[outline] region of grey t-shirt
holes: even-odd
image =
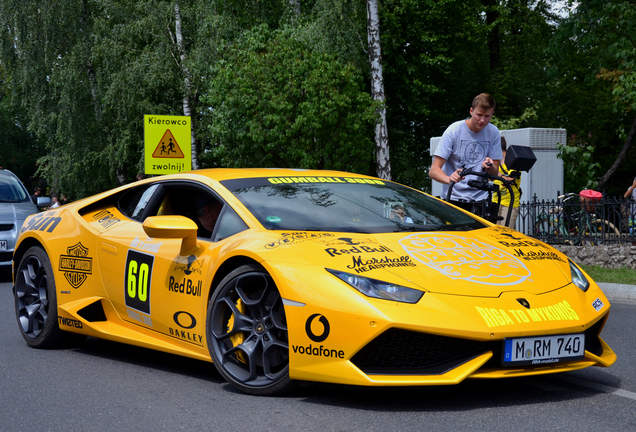
[[[482,171],[481,164],[487,156],[496,161],[503,158],[501,147],[501,140],[498,128],[490,123],[479,132],[475,133],[466,125],[465,120],[461,120],[450,125],[445,131],[435,151],[434,155],[447,160],[442,168],[443,172],[450,176],[456,170],[462,168],[471,168],[475,171]],[[477,180],[476,176],[467,176],[460,182],[454,185],[451,198],[455,200],[478,201],[487,199],[489,193],[468,186],[468,179]],[[449,185],[442,185],[442,198],[446,199]]]

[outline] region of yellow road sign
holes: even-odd
[[[145,174],[171,174],[191,170],[191,121],[189,116],[144,115]]]

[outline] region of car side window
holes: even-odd
[[[150,203],[152,198],[159,187],[158,183],[146,188],[137,188],[130,190],[119,199],[118,207],[123,214],[132,219],[141,222],[146,209]]]
[[[187,217],[194,221],[198,228],[197,234],[198,238],[211,239],[219,216],[224,206],[224,202],[208,190],[204,188],[188,182],[166,182],[162,184],[164,192],[149,215],[178,215]]]
[[[215,240],[217,241],[222,240],[249,228],[242,219],[230,208],[226,206],[226,210],[221,214],[219,222],[217,223],[217,227],[215,235]]]

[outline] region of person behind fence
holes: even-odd
[[[636,222],[636,179],[635,177],[631,186],[629,187],[623,197],[631,200],[629,212],[629,234],[631,235],[635,234]]]
[[[474,213],[478,214],[482,205],[476,206],[470,201],[482,202],[488,199],[488,192],[468,185],[468,179],[459,175],[460,170],[471,168],[476,171],[484,170],[494,176],[498,175],[499,164],[502,157],[499,129],[490,123],[495,107],[495,100],[488,94],[482,93],[474,98],[468,119],[455,122],[446,129],[435,151],[429,174],[430,178],[442,183],[442,198],[446,200],[450,181],[455,183],[452,190],[451,203]]]
[[[510,170],[506,167],[505,162],[507,145],[505,137],[501,137],[501,146],[503,157],[499,169],[499,175],[505,180],[514,182],[511,186],[514,197],[512,205],[512,210],[509,223],[507,226],[514,229],[519,212],[520,200],[522,192],[520,187],[521,177],[521,171]],[[500,181],[494,181],[499,187],[499,194],[493,192],[492,200],[499,204],[499,211],[498,215],[501,219],[497,221],[497,225],[504,225],[507,217],[511,199],[510,194],[506,186]]]

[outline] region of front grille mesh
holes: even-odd
[[[429,375],[442,374],[483,353],[492,349],[491,344],[478,341],[447,337],[398,329],[389,329],[377,337],[350,359],[357,367],[367,374],[406,375]]]
[[[13,252],[0,252],[0,262],[7,262],[12,260],[13,256]]]

